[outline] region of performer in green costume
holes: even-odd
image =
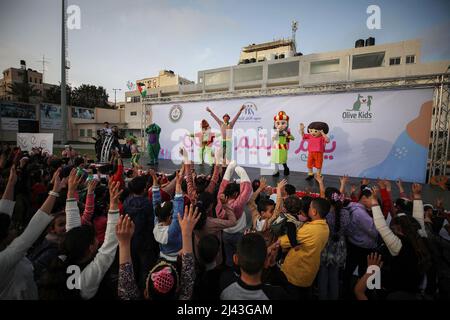
[[[289,118],[284,111],[280,111],[274,118],[274,127],[276,134],[272,138],[273,142],[272,151],[272,162],[275,166],[275,170],[273,176],[278,178],[279,174],[279,164],[283,165],[284,169],[284,175],[287,176],[291,173],[287,165],[288,154],[289,146],[289,142],[295,139],[291,134],[289,127]]]
[[[154,165],[158,164],[158,158],[160,150],[160,147],[159,138],[161,131],[161,129],[157,124],[153,123],[146,128],[145,132],[147,133],[148,137],[148,148],[149,160],[150,158],[148,165]]]

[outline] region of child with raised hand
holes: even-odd
[[[177,218],[177,214],[182,211],[184,204],[184,200],[181,185],[183,177],[183,172],[177,172],[176,179],[175,195],[172,201],[161,202],[161,195],[157,177],[154,170],[149,170],[153,180],[153,184],[152,191],[153,195],[152,200],[155,217],[155,220],[153,232],[155,239],[160,245],[160,257],[171,262],[176,262],[178,254],[182,247],[182,240],[180,230],[180,226]]]
[[[271,243],[273,239],[272,235],[270,231],[270,226],[276,218],[274,214],[275,204],[273,200],[269,199],[260,199],[257,205],[256,200],[260,194],[267,186],[266,178],[261,177],[259,183],[259,187],[255,190],[250,199],[247,205],[252,215],[252,229],[256,231],[261,233],[267,244]]]
[[[223,240],[227,266],[233,266],[232,256],[236,250],[237,243],[242,236],[246,226],[246,216],[244,213],[244,208],[251,196],[252,190],[251,181],[246,172],[243,168],[237,165],[235,161],[231,161],[226,170],[219,188],[218,195],[218,203],[216,207],[216,212],[218,217],[223,219],[225,217],[226,213],[220,200],[221,194],[224,194],[227,200],[227,204],[234,212],[237,222],[235,226],[224,230],[223,235]],[[236,172],[240,178],[240,183],[230,182],[233,172]]]
[[[96,238],[94,229],[88,225],[82,225],[80,214],[74,195],[81,178],[77,173],[76,169],[72,169],[69,176],[68,183],[68,190],[66,204],[66,227],[67,233],[62,244],[62,255],[58,258],[59,262],[54,264],[54,271],[51,267],[42,277],[40,295],[44,299],[91,299],[96,295],[100,285],[106,273],[113,263],[118,243],[115,233],[115,229],[119,216],[119,197],[123,190],[120,189],[120,182],[109,182],[109,188],[110,200],[104,244],[98,249],[98,242]],[[66,284],[69,276],[66,271],[69,266],[78,266],[81,271],[78,283],[80,288],[77,290],[69,290]]]
[[[149,271],[143,296],[145,299],[158,300],[187,300],[191,299],[195,278],[195,273],[194,258],[192,248],[192,232],[199,218],[198,210],[191,205],[189,208],[185,207],[183,216],[179,213],[176,218],[180,227],[182,238],[181,260],[182,262],[181,273],[174,265],[163,260],[155,266]],[[132,235],[134,231],[134,226],[129,217],[124,217],[121,221],[116,231],[119,242],[119,265],[118,294],[120,299],[125,300],[132,300],[139,299],[141,295],[137,286],[134,275],[130,252],[130,243]]]
[[[53,187],[46,200],[41,207],[32,218],[23,233],[19,237],[14,237],[9,228],[10,223],[15,204],[14,200],[14,187],[17,181],[16,167],[12,165],[6,189],[0,201],[0,223],[1,221],[0,238],[0,299],[5,300],[34,300],[38,299],[38,292],[33,276],[33,268],[31,263],[25,256],[28,250],[38,238],[53,219],[51,213],[57,199],[66,179],[61,180],[60,175],[62,169],[58,169],[54,174],[53,179]]]

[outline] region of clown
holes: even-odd
[[[230,117],[227,113],[223,117],[223,121],[218,118],[209,107],[206,109],[214,119],[219,124],[221,132],[222,139],[223,159],[224,163],[228,164],[231,159],[232,153],[232,131],[235,124],[238,119],[245,108],[245,105],[242,105],[240,109],[231,122],[230,121]]]
[[[275,134],[272,138],[273,143],[272,148],[272,162],[275,166],[275,170],[273,176],[278,178],[279,174],[279,164],[282,164],[284,168],[284,175],[287,176],[291,173],[287,165],[288,152],[289,148],[289,142],[295,139],[291,134],[289,127],[289,118],[284,111],[280,111],[274,118],[274,126]]]
[[[160,150],[159,138],[160,132],[161,134],[161,129],[157,124],[153,123],[147,127],[145,131],[147,133],[148,137],[148,148],[149,160],[150,158],[148,165],[157,165],[158,163],[158,158]]]
[[[130,147],[131,157],[131,163],[132,167],[136,167],[136,168],[140,167],[139,162],[140,156],[140,152],[137,144],[137,140],[136,137],[132,136],[129,136],[127,139],[127,145],[128,143]]]
[[[195,139],[199,146],[200,160],[200,165],[205,163],[212,164],[212,146],[214,139],[214,133],[211,132],[211,128],[207,120],[203,119],[201,122],[201,131],[197,133],[188,135]],[[206,154],[206,159],[204,158]]]
[[[302,123],[299,124],[301,137],[308,142],[308,157],[307,161],[308,173],[307,181],[314,179],[313,168],[317,168],[317,173],[320,177],[321,175],[323,160],[323,154],[325,150],[325,144],[331,142],[327,135],[329,131],[329,128],[327,124],[323,122],[312,122],[308,127],[308,132],[306,135],[304,132],[304,124]]]

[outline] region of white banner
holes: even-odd
[[[40,104],[40,127],[43,129],[59,129],[59,130],[63,129],[62,126],[62,117],[61,108],[59,105],[47,104]]]
[[[201,119],[206,119],[216,133],[220,133],[218,123],[205,111],[208,106],[220,119],[226,112],[233,118],[243,104],[247,106],[233,129],[233,157],[241,165],[251,167],[270,168],[271,140],[271,132],[274,124],[273,117],[280,111],[285,111],[290,118],[290,130],[296,141],[291,141],[288,157],[288,165],[293,171],[306,172],[307,143],[302,141],[298,128],[301,121],[307,129],[309,123],[316,121],[326,122],[331,130],[328,135],[331,140],[325,147],[323,170],[324,174],[339,175],[347,174],[354,177],[383,178],[394,180],[400,178],[406,181],[425,182],[432,107],[432,89],[418,89],[412,90],[379,91],[367,92],[273,97],[224,100],[158,105],[152,106],[153,119],[162,129],[160,137],[161,149],[160,158],[165,159],[181,160],[178,150],[183,145],[196,154],[190,138],[185,134],[199,132]],[[215,148],[221,144],[218,138],[214,144]],[[199,159],[197,154],[195,160]]]
[[[53,141],[54,137],[53,133],[17,133],[17,145],[23,150],[30,152],[34,148],[42,148],[43,152],[47,152],[53,155]]]

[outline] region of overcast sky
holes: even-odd
[[[377,43],[387,43],[416,38],[421,38],[423,42],[423,61],[450,59],[450,0],[398,0],[394,1],[356,0],[273,1],[235,0],[131,0],[68,0],[68,5],[78,5],[81,10],[81,30],[69,30],[69,58],[71,65],[68,82],[75,86],[86,83],[104,86],[109,94],[110,100],[114,100],[113,88],[122,88],[117,100],[123,100],[127,81],[153,76],[163,69],[169,69],[191,80],[197,81],[197,71],[237,64],[241,47],[254,43],[270,41],[276,38],[291,37],[290,24],[293,19],[300,21],[297,36],[298,50],[304,54],[337,50],[353,47],[356,39],[374,36]],[[44,54],[49,61],[45,75],[45,82],[58,84],[60,80],[60,28],[61,0],[0,0],[0,70],[19,66],[19,59],[25,59],[29,68],[42,70],[42,63],[38,62]],[[374,3],[381,8],[381,30],[369,30],[366,26],[367,17],[366,8]]]

